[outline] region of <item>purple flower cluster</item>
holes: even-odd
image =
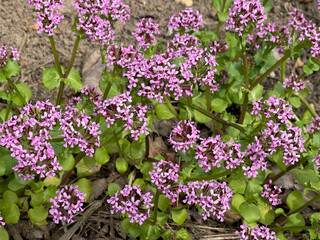
[[[36,23],[39,27],[37,32],[39,33],[39,34],[43,32],[49,35],[50,36],[54,35],[54,31],[60,23],[64,16],[59,13],[57,9],[60,9],[61,7],[65,7],[63,4],[63,0],[49,0],[45,1],[41,0],[28,0],[27,6],[28,5],[33,5],[37,13],[38,18]]]
[[[253,107],[253,111],[252,109],[251,115],[256,115],[260,114],[265,117],[268,118],[275,118],[279,119],[281,123],[287,123],[288,119],[292,119],[294,118],[294,114],[292,113],[292,109],[289,103],[284,100],[285,99],[277,98],[276,96],[271,96],[268,100],[261,102],[262,98],[257,101],[252,101]]]
[[[263,184],[264,190],[261,195],[263,197],[264,197],[274,206],[278,205],[282,203],[281,199],[278,198],[278,196],[281,192],[281,188],[279,188],[276,186],[275,185],[273,191],[271,187],[272,185],[272,181],[270,178],[269,184]]]
[[[184,10],[183,10],[178,13],[177,13],[170,17],[168,25],[169,30],[170,29],[179,30],[183,29],[185,31],[191,30],[194,31],[198,31],[201,26],[203,26],[202,21],[202,15],[197,11],[195,12],[192,8],[188,8]]]
[[[84,88],[81,89],[81,93],[83,93],[85,99],[86,99],[90,102],[96,105],[100,102],[101,102],[102,98],[102,93],[98,93],[96,90],[97,86],[91,87],[90,87],[87,85],[85,85]]]
[[[70,103],[66,106],[64,114],[60,117],[60,127],[59,129],[63,131],[63,134],[59,136],[64,137],[65,142],[64,147],[68,148],[68,144],[72,148],[78,146],[81,152],[85,152],[87,155],[92,157],[94,152],[94,148],[100,146],[100,136],[101,132],[99,129],[100,125],[91,120],[91,117],[86,114],[84,110],[80,110],[72,107],[73,104],[78,103],[77,99],[71,99]]]
[[[229,16],[230,18],[226,20],[227,23],[226,30],[230,30],[231,29],[238,33],[240,37],[241,36],[248,31],[248,27],[252,26],[250,27],[260,28],[265,20],[267,19],[267,17],[264,13],[264,8],[259,0],[235,0],[233,4],[234,4],[234,8],[229,8]]]
[[[173,202],[176,202],[178,196],[182,189],[181,190],[182,185],[178,183],[178,179],[179,165],[173,163],[168,161],[160,160],[159,162],[155,162],[153,163],[154,167],[154,170],[150,172],[149,173],[151,180],[151,182],[155,184],[156,185],[158,190],[162,191],[166,196],[168,198]]]
[[[290,34],[289,28],[286,26],[284,26],[279,23],[268,23],[263,25],[262,25],[257,33],[251,34],[248,35],[247,42],[250,46],[254,46],[256,50],[257,49],[261,48],[261,45],[263,42],[272,45],[273,47],[277,46],[278,47],[278,51],[283,52],[286,46],[292,42],[292,38]]]
[[[316,158],[312,159],[313,160],[311,161],[316,163],[316,168],[317,170],[320,169],[320,148],[318,151],[318,155],[314,157]]]
[[[229,203],[231,198],[233,194],[230,188],[228,187],[226,182],[219,183],[213,180],[207,181],[203,181],[201,182],[197,181],[189,183],[185,186],[183,186],[182,191],[186,194],[185,198],[182,202],[189,204],[195,204],[201,207],[203,211],[202,216],[205,221],[211,214],[221,221],[224,221],[223,217],[225,213],[230,207]]]
[[[236,231],[236,233],[240,238],[242,240],[277,240],[276,235],[275,237],[275,232],[271,231],[266,227],[263,226],[259,227],[260,226],[252,227],[247,226],[249,225],[244,224],[240,226],[241,230],[242,231]]]
[[[312,45],[310,51],[313,57],[319,59],[320,59],[320,44],[319,46],[320,33],[319,29],[316,24],[311,21],[307,21],[304,16],[303,14],[299,14],[295,8],[294,11],[289,13],[291,16],[289,23],[295,30],[300,32],[299,35],[299,40],[301,41],[306,40],[306,39],[310,41]]]
[[[9,58],[11,58],[15,61],[18,61],[19,59],[19,54],[17,48],[11,47],[11,53],[9,54],[7,46],[4,45],[0,47],[0,68],[4,67],[7,63]]]
[[[226,42],[222,39],[218,40],[220,41],[212,40],[211,38],[211,44],[209,45],[210,51],[213,55],[217,55],[227,51],[228,50],[228,46],[227,42]]]
[[[309,133],[314,133],[314,131],[320,131],[320,117],[315,117],[317,118],[312,118],[312,121],[310,126],[308,130]]]
[[[142,225],[145,220],[150,217],[150,208],[154,206],[151,202],[153,197],[150,192],[143,194],[139,186],[133,186],[127,185],[121,190],[116,192],[114,196],[107,200],[108,203],[112,205],[111,214],[114,214],[115,212],[119,212],[123,214],[128,214],[131,223],[136,222]]]
[[[226,169],[234,169],[239,165],[244,162],[244,155],[240,149],[241,145],[233,142],[224,143],[221,139],[219,135],[215,137],[210,137],[207,139],[201,139],[201,143],[195,147],[196,156],[195,157],[199,162],[200,167],[204,168],[205,172],[210,171],[212,167],[220,167],[221,163],[226,165]]]
[[[94,42],[95,40],[99,40],[102,45],[109,44],[114,38],[114,32],[111,27],[111,21],[119,20],[124,23],[129,17],[130,11],[127,5],[123,4],[121,0],[103,0],[99,1],[85,0],[77,0],[72,3],[76,8],[78,12],[79,22],[77,26],[78,30],[83,29],[90,42]],[[104,16],[109,17],[106,19]]]
[[[35,178],[35,176],[39,174],[41,178],[45,178],[47,176],[51,177],[56,175],[56,171],[61,170],[53,149],[49,141],[51,138],[47,128],[52,129],[52,126],[56,124],[56,119],[60,117],[59,108],[54,106],[48,102],[37,102],[36,106],[29,105],[24,108],[19,117],[15,116],[11,117],[9,121],[7,121],[0,125],[0,145],[8,149],[13,153],[10,155],[18,160],[18,164],[12,168],[17,172],[21,180],[30,180]]]
[[[185,153],[188,149],[193,147],[194,143],[201,137],[199,135],[200,131],[195,127],[194,122],[193,122],[185,120],[184,121],[180,121],[173,129],[168,140],[169,143],[172,144],[175,151],[181,150]]]
[[[99,103],[96,109],[96,113],[101,115],[106,118],[107,126],[108,128],[115,123],[117,119],[123,121],[123,125],[125,126],[125,130],[129,130],[131,133],[131,137],[135,138],[135,140],[138,140],[139,136],[143,134],[148,135],[147,123],[148,119],[146,115],[147,115],[147,106],[143,106],[139,104],[135,105],[131,105],[128,103],[132,102],[132,97],[128,95],[131,93],[127,92],[123,94],[117,95],[114,98],[105,100],[103,103]]]
[[[142,49],[146,50],[148,49],[150,45],[155,45],[156,43],[155,39],[154,34],[160,34],[160,31],[158,30],[159,24],[157,24],[157,22],[151,18],[147,19],[143,18],[137,24],[136,32],[134,32],[132,33],[135,38],[136,38],[138,45],[139,48],[144,48]]]
[[[0,214],[0,228],[4,226],[5,226],[5,221],[3,221],[3,218],[1,216],[1,211]]]
[[[290,78],[285,78],[285,82],[284,80],[283,85],[286,88],[292,88],[294,91],[299,92],[297,91],[301,90],[305,88],[305,85],[302,79],[299,79],[298,75],[294,74],[291,74]]]
[[[49,200],[53,204],[48,212],[53,216],[53,220],[57,225],[61,219],[61,221],[66,221],[69,223],[73,222],[73,215],[80,211],[83,211],[82,207],[85,200],[86,193],[82,193],[78,190],[78,186],[77,185],[75,186],[66,186],[60,190],[59,190],[55,193],[58,194],[55,198]]]

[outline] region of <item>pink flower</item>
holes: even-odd
[[[178,30],[183,29],[187,31],[190,30],[194,31],[198,31],[201,26],[203,26],[202,21],[202,17],[198,11],[195,12],[192,8],[188,8],[184,10],[183,10],[178,13],[175,14],[169,19],[168,28],[173,28],[171,29]]]

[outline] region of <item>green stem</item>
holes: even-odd
[[[271,231],[280,232],[288,231],[293,230],[302,229],[300,230],[314,229],[314,227],[312,226],[294,226],[290,227],[280,227],[270,228]]]
[[[5,121],[8,121],[9,113],[12,107],[12,101],[9,101],[9,105],[7,109],[5,117]]]
[[[294,94],[299,97],[299,98],[305,105],[312,114],[314,117],[319,117],[317,113],[316,113],[314,109],[311,105],[301,94],[297,93]]]
[[[163,97],[169,108],[174,115],[178,118],[179,118],[179,115],[178,114],[171,103],[167,96],[163,94]]]
[[[268,0],[264,0],[262,5],[265,6],[267,4]]]
[[[239,121],[240,124],[243,124],[245,117],[246,112],[247,110],[248,102],[248,98],[249,90],[248,92],[249,84],[248,73],[247,58],[245,52],[244,53],[242,56],[243,62],[243,69],[245,81],[245,94],[243,103],[241,111],[241,113]]]
[[[221,23],[220,19],[219,19],[216,31],[216,35],[218,36],[220,30],[221,24]],[[222,14],[224,12],[225,4],[226,4],[226,0],[223,0],[223,1],[220,11]]]
[[[102,102],[106,99],[108,95],[111,88],[112,84],[113,83],[109,82],[105,90],[102,98]],[[100,114],[102,113],[99,113],[95,122],[98,123],[99,123],[100,120],[102,115]]]
[[[62,79],[63,75],[60,63],[57,52],[54,41],[53,36],[49,36],[49,40],[50,40],[51,47],[54,57],[54,58],[57,68],[60,79],[61,77]]]
[[[8,83],[11,85],[16,92],[18,96],[24,105],[27,105],[27,103],[25,99],[22,95],[18,88],[16,87],[15,83],[14,83],[9,79],[11,78],[7,78]]]
[[[158,208],[159,201],[160,191],[158,190],[157,189],[155,197],[154,210],[154,217],[153,224],[154,226],[157,222]]]
[[[80,152],[76,157],[75,159],[75,163],[72,169],[69,171],[67,173],[63,178],[60,184],[60,186],[62,186],[66,185],[69,179],[69,178],[71,175],[76,166],[84,156],[85,154],[84,152]]]
[[[213,175],[204,177],[187,178],[186,177],[186,181],[194,181],[209,180],[214,180],[219,178],[222,177],[226,176],[232,173],[233,171],[234,170],[229,170],[227,171]]]
[[[211,112],[211,108],[210,93],[210,86],[208,85],[207,84],[205,89],[206,95],[206,99],[207,111],[210,112]],[[218,131],[220,135],[224,135],[223,131],[219,128]],[[216,122],[213,118],[212,121],[215,127],[217,124]]]
[[[281,69],[281,75],[282,81],[285,81],[285,72],[286,62],[285,60],[282,64]]]

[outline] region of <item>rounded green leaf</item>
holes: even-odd
[[[6,81],[7,78],[6,77],[3,71],[2,72],[0,68],[0,83],[4,83],[2,82]]]
[[[172,218],[175,223],[179,225],[182,225],[186,219],[188,214],[187,210],[183,208],[183,209],[178,210],[172,209]]]
[[[1,200],[0,202],[0,206],[1,214],[3,218],[6,223],[16,224],[19,220],[20,216],[20,212],[18,207],[16,204],[8,202],[4,200]]]
[[[246,201],[244,197],[242,196],[244,195],[238,194],[234,194],[231,201],[231,205],[232,211],[234,211],[236,213],[240,213],[240,205],[244,202]]]
[[[285,227],[297,227],[295,228],[294,228],[290,231],[297,233],[302,231],[303,229],[304,231],[305,221],[303,217],[300,213],[296,213],[289,216],[288,215],[287,222],[284,226]]]
[[[128,169],[128,163],[126,159],[124,158],[117,158],[116,163],[116,168],[119,173],[123,173],[127,171]]]
[[[293,107],[298,108],[301,106],[301,102],[299,98],[297,97],[289,97],[288,99],[290,103]]]
[[[110,160],[110,157],[107,152],[103,147],[100,147],[95,150],[94,158],[96,162],[102,165],[106,163]]]
[[[75,164],[75,160],[72,154],[64,154],[63,158],[58,162],[61,164],[59,164],[62,168],[63,171],[68,171],[72,170]]]
[[[146,152],[145,145],[146,147],[145,142],[134,141],[131,145],[130,147],[130,151],[131,155],[134,159],[140,159],[144,157],[145,155],[145,150]]]
[[[191,237],[189,233],[186,229],[182,228],[180,228],[177,232],[176,234],[176,238],[174,239],[181,240],[191,240]]]
[[[256,205],[252,203],[250,204],[246,202],[243,202],[239,207],[240,213],[248,223],[250,223],[257,222],[260,218],[260,214],[259,209]]]
[[[3,240],[9,240],[9,236],[8,233],[4,227],[1,227],[0,230],[0,239]]]
[[[286,202],[287,206],[289,207],[291,212],[297,209],[303,205],[304,204],[304,200],[301,192],[294,190],[288,196]]]
[[[61,179],[54,176],[47,176],[44,180],[43,182],[45,187],[51,186],[49,185],[59,186],[61,182]]]
[[[44,200],[44,192],[39,192],[41,193],[33,193],[31,194],[31,198],[30,205],[34,207],[39,205],[43,204]]]
[[[216,98],[211,101],[211,105],[212,109],[216,112],[221,113],[228,107],[228,102],[226,100],[218,98]]]
[[[116,183],[112,183],[114,182],[108,184],[108,194],[109,196],[113,196],[116,192],[121,190],[121,187]]]
[[[145,181],[141,178],[137,178],[133,183],[132,185],[135,186],[139,186],[141,190],[145,189],[146,185]]]
[[[8,61],[4,68],[3,68],[5,72],[6,77],[9,78],[13,76],[16,76],[20,71],[20,67],[17,62],[14,61],[10,59],[8,59]]]
[[[12,191],[8,190],[4,192],[3,195],[3,199],[7,202],[14,203],[18,203],[19,199],[16,193]]]
[[[258,205],[258,207],[260,211],[260,216],[259,222],[265,225],[269,225],[274,222],[275,216],[275,212],[272,207],[271,207],[267,205]]]
[[[42,205],[38,205],[28,210],[28,215],[33,224],[44,222],[48,216],[48,210]]]
[[[50,68],[42,68],[43,72],[42,83],[43,81],[44,86],[47,90],[51,90],[55,88],[58,88],[60,84],[61,78],[60,80],[59,74],[55,66],[54,66]]]
[[[120,224],[122,229],[127,233],[130,234],[131,237],[135,239],[140,235],[139,227],[138,223],[131,223],[129,219],[127,218],[125,219],[123,219]]]
[[[167,104],[163,103],[159,103],[161,104],[156,104],[155,109],[156,115],[158,119],[170,119],[175,117],[175,116],[170,109]]]
[[[81,179],[77,181],[77,182],[73,184],[74,186],[78,185],[78,189],[81,193],[85,193],[86,194],[85,198],[85,202],[87,202],[92,194],[93,192],[93,188],[92,190],[91,184],[89,180],[85,178],[81,178]]]
[[[0,116],[3,121],[7,120],[5,119],[5,118],[8,113],[8,118],[7,119],[9,119],[13,114],[12,110],[8,108],[3,109],[0,113]]]
[[[66,85],[70,86],[73,90],[78,92],[81,90],[79,89],[84,87],[82,82],[81,81],[81,77],[78,71],[74,68],[72,68],[68,76],[68,77],[63,79]]]
[[[165,212],[170,205],[171,204],[171,200],[164,195],[162,193],[159,197],[158,208],[163,212]]]

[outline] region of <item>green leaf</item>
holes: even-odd
[[[258,85],[254,87],[252,91],[249,92],[249,101],[255,100],[255,101],[259,100],[262,96],[263,92],[263,86],[260,84],[258,84]]]
[[[228,107],[228,102],[226,100],[218,98],[216,98],[211,101],[211,105],[212,109],[216,112],[221,113]]]
[[[57,192],[57,186],[51,185],[49,185],[44,192],[43,199],[45,204],[46,203],[51,203],[50,200],[51,199],[52,199],[56,196],[57,196],[56,190]]]
[[[9,203],[14,203],[14,204],[18,203],[19,199],[16,193],[12,191],[8,190],[4,192],[3,197],[4,200]]]
[[[33,224],[40,223],[40,222],[44,222],[48,216],[48,210],[42,205],[38,205],[28,210],[28,215]]]
[[[277,232],[276,234],[276,238],[280,240],[288,240],[285,236],[284,238],[283,232]]]
[[[0,83],[4,83],[2,82],[6,81],[7,78],[6,77],[4,73],[0,72]],[[1,72],[1,68],[0,70]]]
[[[65,153],[64,155],[63,153],[63,158],[59,161],[59,165],[61,166],[63,171],[68,171],[72,170],[75,164],[75,160],[72,154]]]
[[[10,59],[8,59],[8,61],[4,68],[3,68],[5,72],[6,77],[9,78],[13,76],[16,76],[20,71],[20,67],[17,62],[14,61]]]
[[[173,220],[176,224],[181,225],[183,224],[187,217],[188,213],[186,209],[184,208],[179,210],[171,209],[172,217]]]
[[[0,113],[0,116],[3,121],[6,121],[5,116],[6,118],[7,112],[9,112],[8,115],[8,119],[10,119],[10,118],[13,114],[12,110],[8,108],[4,108]],[[0,171],[0,177],[1,175],[1,170]],[[1,166],[0,168],[1,169]]]
[[[100,147],[95,150],[94,157],[96,162],[102,165],[106,163],[110,160],[110,157],[104,147]]]
[[[112,183],[114,182],[108,184],[108,194],[109,196],[113,196],[116,192],[121,190],[121,187],[116,183]]]
[[[61,179],[57,177],[53,176],[52,177],[48,176],[43,180],[44,186],[46,186],[47,187],[51,185],[55,186],[59,186],[61,182]]]
[[[275,212],[272,207],[269,206],[265,204],[259,204],[258,207],[260,211],[260,216],[259,222],[265,225],[269,225],[274,222],[275,216]]]
[[[290,231],[297,233],[302,232],[300,231],[304,230],[303,226],[305,226],[305,221],[303,217],[300,213],[296,213],[291,215],[287,217],[287,222],[284,226],[284,228],[287,227],[293,227],[302,226],[302,228],[299,228],[293,229]]]
[[[31,89],[30,89],[28,85],[20,83],[21,84],[16,84],[16,86],[26,101],[27,102],[29,101],[32,95]],[[12,101],[16,103],[16,104],[20,106],[23,106],[23,104],[17,94],[15,93],[14,97],[18,99],[21,103],[21,105],[17,104],[15,101],[13,98]]]
[[[286,202],[287,206],[289,207],[291,212],[297,209],[303,205],[304,204],[304,200],[301,192],[294,190],[288,196]]]
[[[14,178],[15,179],[13,179],[9,182],[8,187],[9,189],[15,192],[19,190],[24,188],[25,187],[21,182]]]
[[[229,187],[233,190],[233,194],[234,193],[244,194],[246,187],[246,182],[242,180],[240,180],[234,179],[229,182]]]
[[[3,240],[9,240],[9,236],[8,233],[4,227],[1,227],[0,230],[0,239]]]
[[[56,65],[54,65],[54,66],[50,68],[46,68],[42,67],[43,73],[42,82],[47,90],[51,90],[55,88],[58,88],[60,84],[61,79],[59,76],[59,74],[56,68]]]
[[[81,159],[79,163],[76,166],[77,171],[77,175],[81,177],[87,177],[93,175],[98,164],[96,163],[94,159],[89,157],[84,157],[86,158]]]
[[[145,156],[146,146],[145,142],[134,141],[134,143],[133,141],[130,147],[130,151],[131,155],[134,159],[140,159],[144,157]]]
[[[217,15],[220,22],[226,22],[226,19],[230,18],[229,17],[229,12],[218,12]]]
[[[145,189],[147,185],[143,179],[142,178],[139,178],[135,179],[135,180],[132,185],[135,186],[139,186],[141,190],[144,190]]]
[[[65,79],[63,79],[66,85],[69,85],[74,91],[78,92],[81,90],[79,89],[84,87],[82,82],[81,81],[81,77],[77,69],[72,68],[67,78]]]
[[[167,104],[163,103],[158,103],[160,104],[156,104],[155,109],[156,115],[158,119],[170,119],[175,117],[175,116],[170,109]]]
[[[292,171],[295,175],[297,180],[302,186],[307,187],[307,186],[309,182],[313,182],[317,183],[320,182],[319,175],[318,177],[317,171],[316,171],[312,169],[308,169],[304,168],[306,169],[293,169]]]
[[[249,181],[247,184],[244,197],[248,201],[254,201],[256,198],[256,196],[260,196],[260,194],[263,189],[263,187],[259,184],[258,183],[253,181]]]
[[[34,207],[35,206],[40,205],[44,203],[44,192],[39,192],[41,193],[33,193],[31,194],[31,198],[30,205]]]
[[[117,158],[116,163],[116,168],[119,173],[123,173],[127,171],[128,169],[128,163],[126,159],[124,158]]]
[[[3,199],[1,200],[0,201],[0,208],[1,214],[5,222],[9,224],[16,224],[19,220],[20,216],[20,212],[18,207],[16,204],[12,203],[9,202]]]
[[[297,97],[289,97],[288,99],[290,103],[290,105],[291,103],[293,107],[298,108],[301,106],[301,102],[299,98]]]
[[[319,239],[320,237],[320,235],[316,229],[317,228],[319,224],[318,225],[318,220],[320,217],[320,213],[318,212],[316,213],[314,213],[310,216],[311,224],[314,228],[313,229],[309,229],[310,237],[312,239]]]
[[[238,194],[234,194],[231,201],[231,208],[233,212],[234,210],[234,212],[239,214],[240,212],[240,205],[246,201],[244,197],[242,196],[244,195]]]
[[[159,200],[158,205],[159,209],[163,212],[165,212],[170,205],[171,204],[171,200],[164,195],[162,194],[159,196]]]
[[[311,123],[313,116],[311,112],[307,109],[306,109],[302,115],[301,118],[302,123],[305,124]],[[314,111],[314,106],[312,103],[310,104]]]
[[[240,213],[247,222],[250,223],[257,222],[260,218],[260,213],[259,209],[256,205],[252,203],[250,204],[246,202],[243,202],[239,207]]]
[[[85,193],[86,194],[85,198],[85,202],[87,202],[92,194],[93,192],[93,188],[92,190],[91,184],[89,180],[85,178],[81,178],[81,179],[77,181],[77,182],[73,184],[74,186],[78,185],[78,189],[81,193]]]
[[[133,238],[136,239],[140,234],[139,227],[138,223],[131,223],[129,219],[127,218],[125,219],[123,219],[120,224],[121,228]]]
[[[176,235],[175,239],[180,240],[190,240],[192,239],[189,233],[186,229],[182,228],[180,228],[176,233]]]

